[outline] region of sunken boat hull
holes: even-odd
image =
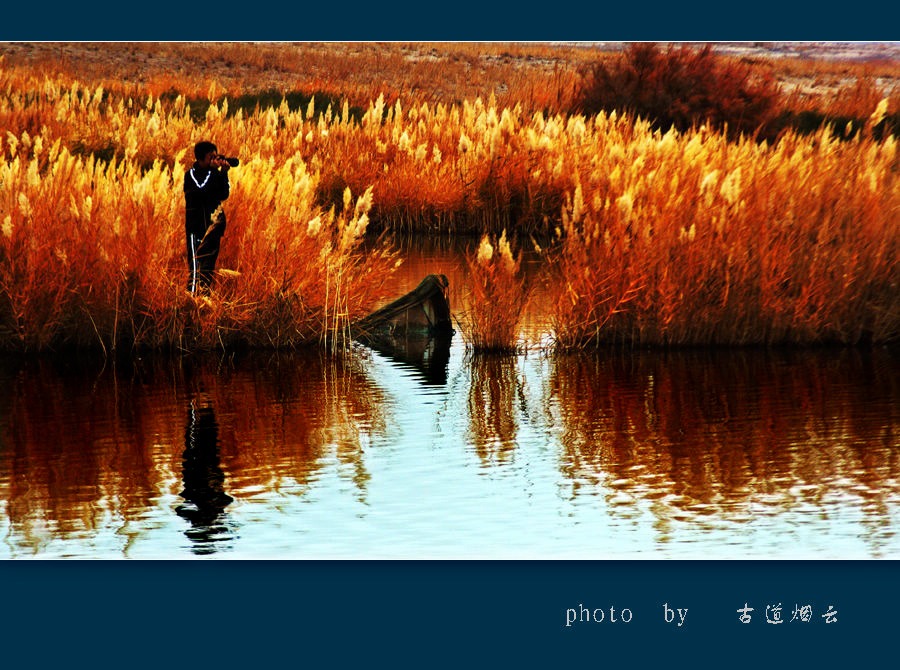
[[[453,332],[448,296],[448,281],[445,275],[432,274],[425,277],[415,289],[370,314],[353,325],[354,339],[397,361],[414,367],[424,374],[427,380],[434,383],[446,383],[448,357]]]

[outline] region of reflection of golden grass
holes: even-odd
[[[515,356],[491,354],[473,354],[469,360],[471,383],[469,387],[468,408],[470,438],[479,457],[487,464],[503,463],[514,454],[518,430],[516,415],[516,401],[520,389]]]
[[[311,485],[328,457],[332,457],[352,471],[360,495],[364,496],[369,476],[364,467],[362,448],[373,435],[383,434],[386,424],[382,394],[372,385],[354,358],[321,356],[311,351],[292,355],[278,354],[254,371],[251,365],[240,363],[240,373],[218,383],[216,405],[220,415],[231,417],[231,437],[223,443],[223,464],[231,474],[230,484],[237,495],[265,489],[277,490],[287,485]],[[212,375],[212,369],[205,367],[205,374]]]
[[[238,499],[261,492],[311,484],[328,459],[335,459],[347,469],[361,497],[365,497],[368,478],[361,453],[365,442],[385,430],[383,400],[354,360],[343,357],[328,357],[312,351],[225,364],[219,360],[143,361],[132,370],[106,369],[94,375],[83,369],[77,375],[62,374],[47,360],[30,361],[18,372],[24,378],[15,395],[0,442],[9,447],[3,458],[11,470],[2,477],[0,491],[12,529],[9,540],[25,551],[38,551],[49,539],[97,535],[103,526],[120,525],[125,536],[132,521],[139,527],[147,511],[157,506],[159,497],[180,492],[187,416],[192,398],[213,408],[219,425],[220,464],[225,476],[225,492]],[[170,393],[159,393],[159,380],[171,378]]]
[[[746,503],[760,497],[787,508],[802,502],[819,503],[836,488],[860,496],[874,520],[890,498],[897,496],[900,470],[891,450],[900,426],[900,416],[864,410],[876,398],[880,406],[897,407],[898,392],[889,353],[886,360],[845,349],[826,367],[820,352],[782,354],[748,351],[720,353],[686,352],[596,357],[577,353],[556,358],[549,395],[561,414],[564,427],[562,442],[567,475],[577,480],[603,481],[617,492],[632,498],[657,501],[655,512],[671,519],[687,513],[740,517]]]

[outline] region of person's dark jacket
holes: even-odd
[[[200,167],[195,163],[193,167],[185,173],[184,182],[185,203],[186,207],[185,214],[186,231],[188,235],[194,235],[199,239],[203,237],[210,226],[215,225],[215,229],[209,233],[221,236],[224,232],[226,224],[224,212],[220,210],[213,220],[213,214],[223,201],[227,199],[230,193],[230,186],[227,174],[216,169],[207,169]]]

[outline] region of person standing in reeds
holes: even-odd
[[[208,141],[202,141],[195,145],[194,152],[196,160],[190,170],[185,173],[184,182],[185,206],[185,224],[189,278],[187,289],[192,294],[207,291],[211,285],[222,238],[226,225],[226,218],[221,203],[228,198],[230,193],[230,184],[228,176],[229,162],[224,156],[219,155],[216,145]]]

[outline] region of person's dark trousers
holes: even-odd
[[[212,283],[216,263],[220,248],[221,235],[208,234],[200,240],[197,235],[187,234],[187,255],[189,271],[188,291],[194,294],[207,291]]]

